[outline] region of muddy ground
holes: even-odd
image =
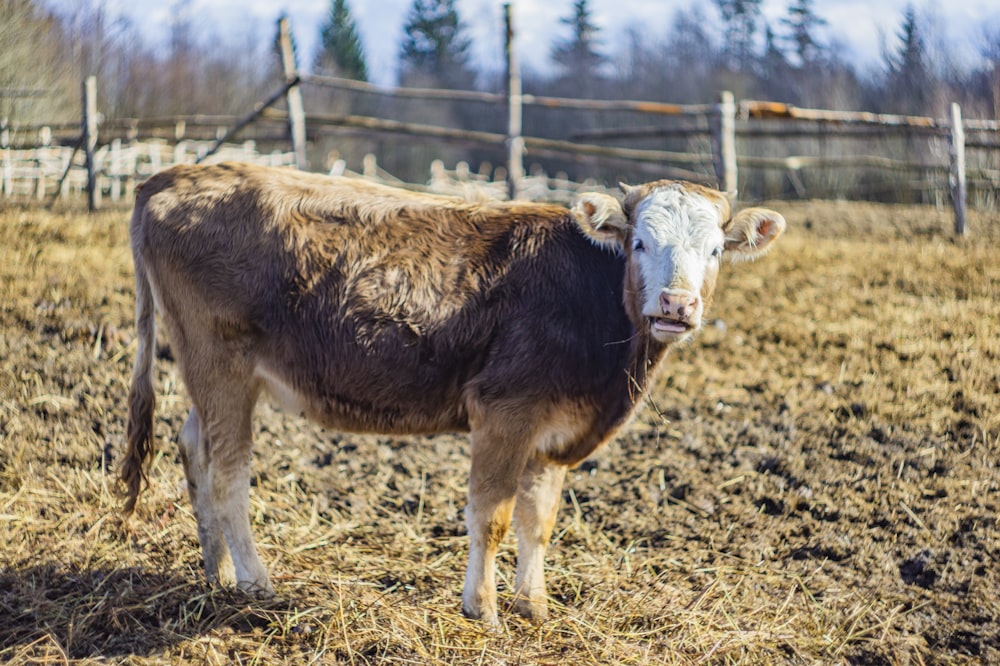
[[[501,630],[492,633],[461,617],[459,601],[466,551],[462,519],[467,461],[464,437],[363,437],[326,431],[263,405],[258,410],[252,508],[253,530],[276,579],[277,599],[260,601],[201,583],[199,550],[173,439],[188,407],[166,343],[157,360],[159,454],[141,508],[129,521],[118,515],[113,473],[123,442],[126,384],[134,351],[127,210],[88,215],[0,208],[0,660],[14,662],[255,663],[1000,663],[1000,252],[1000,224],[994,214],[974,213],[969,241],[952,240],[947,209],[862,204],[770,202],[787,215],[790,229],[772,253],[758,264],[727,267],[706,328],[695,342],[672,353],[644,412],[626,432],[570,474],[549,558],[552,619],[537,627],[503,611]],[[510,538],[500,558],[502,600],[508,601],[515,546]]]

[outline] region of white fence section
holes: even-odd
[[[0,148],[0,193],[5,197],[32,198],[42,201],[50,198],[84,194],[87,187],[87,173],[84,153],[71,146],[43,146],[22,149]],[[208,152],[215,142],[207,141],[183,140],[174,144],[158,139],[130,142],[116,139],[109,144],[99,147],[95,153],[96,180],[99,197],[106,196],[115,202],[132,197],[136,185],[158,171],[176,164],[192,164]],[[205,164],[234,160],[274,166],[288,166],[296,164],[294,152],[259,153],[253,140],[239,144],[224,144],[213,154],[202,160]]]

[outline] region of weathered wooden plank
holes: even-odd
[[[949,182],[955,214],[955,233],[960,236],[964,236],[967,230],[966,225],[966,201],[967,195],[965,153],[965,138],[960,105],[954,102],[951,106],[951,134],[949,155],[950,159],[950,165]]]
[[[508,176],[508,194],[511,199],[518,198],[520,182],[524,177],[523,157],[526,144],[522,135],[522,86],[520,69],[515,47],[515,34],[513,25],[512,8],[511,3],[504,3],[504,12],[506,29],[505,52],[507,76],[507,98],[508,124],[506,141]]]
[[[285,80],[289,84],[286,95],[290,131],[291,135],[293,152],[296,158],[296,166],[301,170],[308,170],[308,164],[306,150],[306,125],[305,114],[301,91],[296,82],[299,78],[296,66],[289,19],[283,16],[279,21],[279,47]]]

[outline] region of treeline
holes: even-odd
[[[219,33],[216,27],[198,23],[188,1],[174,3],[164,48],[151,44],[128,19],[112,12],[102,0],[84,0],[58,12],[39,0],[0,0],[0,92],[0,116],[14,123],[79,119],[81,81],[92,74],[99,79],[99,108],[106,118],[143,118],[195,113],[212,114],[241,113],[260,98],[262,91],[275,88],[279,78],[279,63],[268,46],[273,26]]]
[[[614,42],[598,28],[589,0],[561,0],[567,5],[542,62],[523,62],[526,93],[572,97],[621,98],[688,103],[716,102],[719,91],[730,90],[739,98],[765,99],[803,106],[944,117],[951,102],[961,102],[965,117],[1000,117],[1000,25],[983,26],[973,66],[955,61],[945,42],[942,22],[910,5],[901,13],[893,33],[885,35],[880,58],[859,70],[813,0],[788,0],[786,12],[775,24],[764,21],[760,0],[714,0],[675,10],[665,33],[635,29]],[[280,67],[274,46],[275,23],[230,29],[199,22],[189,0],[173,3],[164,45],[149,44],[130,20],[113,12],[104,0],[79,0],[71,8],[38,0],[0,0],[0,117],[14,123],[73,121],[78,118],[80,81],[89,74],[99,77],[99,107],[106,118],[146,118],[188,114],[242,114],[281,85]],[[411,0],[398,50],[397,81],[404,86],[503,91],[504,80],[500,72],[479,70],[472,56],[471,31],[454,0]],[[417,122],[503,132],[503,110],[466,105],[380,101],[369,95],[317,90],[307,93],[306,107],[341,113],[370,113]],[[320,39],[316,53],[297,53],[300,69],[365,81],[370,76],[364,45],[347,0],[331,0],[321,26],[293,25],[295,32],[316,31]],[[536,111],[525,117],[525,126],[535,135],[574,138],[605,124],[597,115],[579,112]],[[400,149],[392,157],[402,166],[422,156]]]
[[[551,68],[543,62],[525,62],[525,89],[577,96],[622,96],[685,103],[712,102],[720,89],[730,89],[737,95],[818,107],[864,109],[878,112],[944,115],[946,102],[959,101],[970,116],[996,117],[1000,108],[1000,25],[982,27],[975,66],[955,62],[945,42],[942,22],[910,5],[900,15],[895,31],[885,36],[881,58],[860,72],[853,66],[841,38],[828,26],[814,0],[789,0],[785,15],[774,24],[764,22],[760,0],[714,0],[675,10],[666,34],[634,30],[611,46],[597,26],[588,0],[566,0],[566,10],[547,53]],[[0,90],[4,90],[0,115],[19,118],[29,111],[64,112],[76,105],[80,78],[94,73],[102,83],[102,109],[111,116],[142,117],[180,113],[226,113],[242,111],[278,81],[278,66],[272,45],[276,26],[245,24],[235,30],[199,23],[189,0],[179,0],[172,5],[165,46],[150,44],[126,17],[115,14],[103,0],[48,5],[42,0],[1,0],[0,13]],[[413,0],[406,17],[397,70],[400,84],[494,89],[503,84],[495,72],[479,72],[472,58],[470,30],[453,0]],[[293,26],[297,32],[316,31],[320,37],[317,53],[298,54],[300,68],[367,80],[368,70],[364,48],[347,0],[332,0],[322,26]],[[14,97],[10,91],[49,91],[38,97]]]

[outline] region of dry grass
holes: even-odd
[[[0,660],[12,663],[575,663],[579,664],[972,663],[1000,661],[1000,532],[997,522],[1000,481],[1000,268],[995,247],[1000,231],[985,218],[973,218],[972,242],[951,242],[947,212],[918,207],[777,203],[792,224],[786,240],[761,264],[734,267],[723,280],[714,313],[721,321],[672,357],[647,412],[624,436],[571,474],[548,562],[553,619],[537,627],[503,612],[501,630],[489,631],[458,612],[466,550],[461,522],[467,462],[462,438],[357,437],[328,432],[260,407],[251,519],[279,595],[265,602],[203,585],[194,525],[172,439],[187,408],[173,363],[157,360],[161,453],[137,516],[121,520],[110,472],[123,441],[125,396],[133,349],[131,271],[124,211],[88,216],[15,209],[0,212]],[[500,555],[501,590],[509,590],[514,553],[512,543]]]

